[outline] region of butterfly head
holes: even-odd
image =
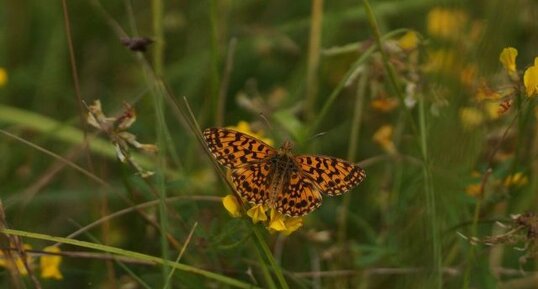
[[[293,143],[289,140],[285,140],[280,148],[280,152],[283,153],[290,153],[293,148]]]

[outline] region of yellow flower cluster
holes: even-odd
[[[4,68],[0,67],[0,87],[4,86],[7,82],[8,76],[7,77],[7,72]]]
[[[253,206],[247,210],[246,215],[251,218],[252,222],[256,224],[257,222],[265,223],[268,230],[272,232],[280,232],[286,235],[289,235],[298,229],[303,225],[303,221],[301,217],[288,217],[280,213],[274,209],[269,209],[263,205],[259,204]],[[222,202],[224,207],[229,213],[233,217],[237,218],[242,216],[241,207],[237,198],[233,195],[228,195],[222,198]],[[269,210],[269,218],[267,215]]]
[[[51,254],[42,255],[39,259],[40,262],[41,278],[46,279],[53,279],[60,280],[64,278],[59,268],[62,261],[62,257],[57,254],[62,251],[56,246],[50,246],[43,249],[43,252]],[[0,267],[8,268],[14,264],[19,274],[24,276],[29,274],[21,257],[17,254],[13,254],[14,258],[14,263],[9,261],[7,259],[2,251],[0,251]],[[26,262],[30,267],[34,267],[34,257],[28,255]],[[27,244],[23,245],[24,250],[31,250],[31,246]]]

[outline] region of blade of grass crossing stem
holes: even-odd
[[[0,229],[0,233],[35,239],[62,243],[109,253],[115,255],[127,257],[138,260],[168,266],[182,271],[200,275],[210,279],[218,281],[225,284],[239,288],[257,289],[261,289],[260,287],[229,277],[223,275],[180,263],[176,263],[172,261],[161,258],[119,248],[83,241],[71,239],[24,231],[11,229]]]

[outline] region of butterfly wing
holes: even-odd
[[[242,133],[233,130],[221,128],[208,128],[203,131],[203,136],[208,146],[210,152],[214,156],[218,163],[229,168],[237,168],[249,163],[263,160],[277,153],[276,150],[267,144],[260,140]]]
[[[276,195],[275,203],[274,205],[276,210],[285,215],[292,217],[303,216],[311,212],[320,206],[322,202],[322,197],[317,187],[309,179],[302,175],[298,172],[291,172],[283,184],[282,191]]]
[[[303,155],[296,157],[296,161],[305,176],[311,180],[323,193],[330,195],[340,195],[350,190],[363,181],[366,176],[365,171],[356,164],[351,163],[341,159],[324,156]]]
[[[257,163],[254,163],[232,170],[231,177],[236,190],[242,198],[250,203],[257,204],[267,204],[270,199],[270,177],[273,173],[274,168],[268,162],[261,162]]]

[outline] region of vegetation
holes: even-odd
[[[538,63],[534,40],[538,37],[535,17],[538,5],[535,1],[346,1],[161,1],[59,1],[52,3],[6,0],[0,14],[0,244],[0,287],[10,288],[536,288],[538,244],[538,127],[537,123]],[[229,172],[213,160],[201,133],[206,127],[229,127],[250,134],[275,147],[291,139],[296,154],[324,154],[357,163],[366,170],[366,180],[344,196],[324,197],[322,207],[303,217],[286,217],[265,206],[243,205],[229,180]]]

